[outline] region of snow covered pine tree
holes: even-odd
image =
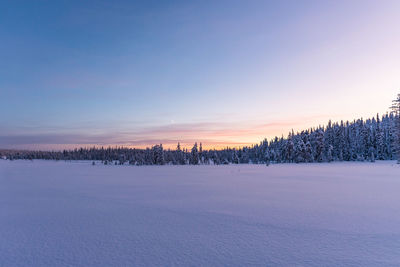
[[[395,118],[395,134],[394,138],[395,138],[394,146],[395,152],[397,156],[397,163],[400,164],[400,95],[399,93],[397,97],[394,101],[393,99],[393,104],[391,108],[394,114]]]

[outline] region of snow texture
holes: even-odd
[[[186,166],[92,166],[91,162],[11,161],[0,160],[0,266],[400,266],[400,167],[393,162],[361,163],[302,164],[270,165]]]

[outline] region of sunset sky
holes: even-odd
[[[400,1],[360,1],[233,1],[6,1],[0,1],[0,148],[33,149],[59,149],[98,145],[144,147],[162,143],[167,147],[175,147],[178,141],[186,147],[195,142],[202,142],[204,147],[242,146],[259,142],[264,138],[285,135],[292,129],[297,130],[325,124],[330,119],[335,121],[369,117],[387,112],[392,100],[400,90]]]

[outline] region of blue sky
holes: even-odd
[[[258,142],[264,138],[287,133],[291,128],[298,129],[324,124],[329,120],[352,119],[386,112],[391,100],[400,89],[400,1],[1,1],[0,7],[0,148],[67,148],[85,145],[117,145],[146,146],[161,142],[174,147],[178,141],[186,145],[199,140],[207,146],[243,145]]]

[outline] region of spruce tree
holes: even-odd
[[[199,155],[197,146],[197,142],[196,142],[191,150],[190,164],[195,165],[199,164]]]
[[[399,93],[397,97],[394,101],[393,99],[393,104],[391,108],[394,116],[394,141],[394,152],[396,153],[397,159],[398,164],[400,164],[400,95]]]

